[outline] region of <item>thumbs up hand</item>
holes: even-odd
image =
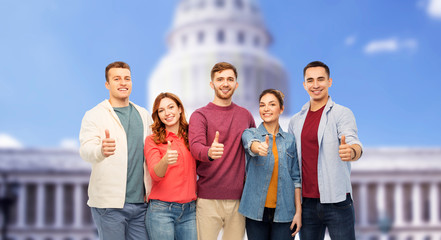
[[[266,135],[265,140],[265,142],[260,142],[259,146],[258,144],[257,146],[258,154],[261,156],[266,156],[268,155],[269,143],[269,137],[270,136]]]
[[[354,159],[355,155],[355,150],[350,145],[346,144],[345,138],[344,134],[341,138],[341,142],[339,148],[339,155],[343,162],[344,161],[351,161]]]
[[[175,164],[177,162],[178,158],[178,151],[176,150],[172,150],[171,147],[171,143],[172,142],[168,141],[168,145],[166,155],[166,157],[164,158],[168,165]]]
[[[208,151],[208,156],[212,159],[218,159],[222,157],[224,149],[224,145],[220,143],[219,142],[219,133],[220,132],[216,131],[216,134],[213,142],[211,146]]]
[[[108,129],[106,129],[105,132],[105,139],[102,140],[102,144],[101,151],[104,156],[106,158],[114,154],[116,147],[115,140],[112,138],[110,138],[110,134]]]
[[[268,155],[269,143],[269,137],[270,136],[266,135],[265,140],[265,142],[254,141],[251,146],[251,151],[254,153],[259,155],[260,156],[266,156]]]

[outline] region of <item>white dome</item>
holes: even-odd
[[[215,63],[223,61],[229,62],[237,67],[239,87],[236,91],[232,101],[247,108],[252,112],[258,112],[258,97],[262,90],[269,88],[279,89],[289,96],[286,72],[280,62],[268,54],[267,48],[271,42],[271,38],[263,23],[258,7],[253,0],[182,0],[177,8],[173,25],[167,39],[169,51],[160,61],[157,67],[150,77],[148,85],[148,107],[151,108],[155,97],[161,92],[173,92],[181,98],[188,113],[192,112],[196,109],[205,105],[214,99],[214,92],[209,86],[211,69]]]

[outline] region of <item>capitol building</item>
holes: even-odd
[[[209,86],[211,67],[220,60],[230,62],[238,68],[238,86],[233,101],[250,109],[258,109],[257,99],[261,91],[268,88],[282,89],[289,96],[289,84],[288,77],[282,63],[268,53],[267,49],[272,40],[270,31],[266,28],[257,2],[252,0],[181,0],[177,6],[174,20],[167,37],[168,49],[149,78],[147,86],[147,106],[152,106],[154,98],[161,92],[169,91],[178,95],[185,103],[186,109],[189,113],[213,100],[213,91]],[[91,165],[81,159],[77,150],[55,149],[0,149],[0,215],[1,239],[22,240],[88,240],[97,239],[97,234],[87,202],[87,190]],[[441,148],[385,148],[366,148],[362,157],[359,161],[352,163],[352,178],[357,240],[441,240]]]
[[[211,68],[218,62],[224,61],[232,63],[237,69],[239,86],[233,97],[233,101],[240,106],[246,106],[249,110],[258,109],[258,97],[261,92],[268,88],[282,89],[287,97],[286,102],[289,102],[289,88],[287,75],[281,63],[266,51],[272,40],[269,32],[265,27],[260,11],[256,2],[252,0],[181,0],[177,7],[173,24],[167,38],[168,51],[160,61],[157,67],[152,74],[148,82],[147,106],[152,106],[155,98],[160,92],[174,92],[184,101],[186,110],[190,113],[212,101],[214,97],[213,92],[209,85]]]

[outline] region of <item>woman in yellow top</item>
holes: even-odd
[[[245,149],[247,162],[246,171],[246,181],[239,209],[240,213],[246,217],[246,232],[249,240],[264,240],[271,239],[276,240],[292,239],[301,228],[301,181],[295,139],[293,135],[283,131],[279,125],[279,117],[284,111],[284,96],[282,92],[272,89],[267,89],[262,92],[259,98],[260,105],[259,112],[263,122],[258,128],[252,128],[245,130],[242,136],[242,141]]]

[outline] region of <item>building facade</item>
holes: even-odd
[[[353,194],[356,217],[356,229],[357,239],[364,240],[386,239],[393,240],[441,240],[441,148],[419,149],[376,148],[365,150],[364,155],[359,161],[353,163],[352,176]],[[6,189],[18,183],[16,190],[17,195],[13,204],[8,206],[9,219],[6,226],[9,239],[16,240],[91,240],[97,237],[95,227],[91,217],[90,210],[86,204],[90,167],[88,163],[82,160],[77,152],[68,150],[0,150],[0,198],[5,200]],[[5,226],[4,218],[5,212],[1,211],[1,227]]]
[[[6,227],[6,233],[2,233],[2,239],[6,239],[5,235],[11,240],[91,240],[97,238],[96,229],[91,216],[90,209],[86,204],[87,200],[87,190],[90,172],[90,164],[82,160],[76,150],[26,150],[2,149],[0,153],[0,198],[3,205],[1,215],[0,226]],[[5,226],[5,216],[7,216],[7,222]]]

